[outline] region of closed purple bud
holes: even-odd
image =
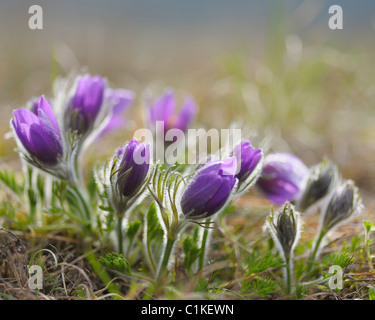
[[[179,129],[185,132],[193,120],[197,111],[197,106],[192,98],[186,98],[178,114],[175,113],[176,105],[175,95],[173,90],[167,89],[161,97],[154,101],[150,108],[149,112],[149,116],[150,122],[154,125],[158,121],[162,121],[164,124],[164,129],[166,133],[170,129]]]
[[[77,130],[78,133],[83,134],[87,132],[92,126],[102,106],[104,97],[104,92],[106,87],[106,83],[104,79],[97,75],[92,77],[86,75],[79,78],[77,88],[71,100],[71,105],[67,113],[67,117],[68,127],[73,130]]]
[[[253,148],[250,141],[244,141],[235,147],[234,151],[234,155],[236,156],[238,164],[240,167],[239,171],[236,176],[240,181],[247,179],[253,171],[261,159],[262,157],[262,150]]]
[[[33,104],[33,111],[23,108],[14,110],[13,115],[12,124],[20,141],[29,153],[43,163],[52,165],[57,163],[59,158],[62,154],[62,144],[60,132],[56,119],[50,106],[46,99],[42,95],[38,102]]]
[[[282,153],[270,154],[266,157],[261,176],[257,183],[260,188],[267,198],[276,204],[282,204],[288,201],[289,202],[296,200],[300,197],[305,183],[309,175],[309,170],[299,158],[291,154]]]
[[[130,197],[136,193],[142,184],[143,184],[148,173],[150,161],[150,155],[149,144],[145,144],[141,143],[134,139],[129,142],[122,148],[118,149],[118,158],[120,162],[120,169],[118,173],[118,177],[117,181],[118,187],[121,193],[126,197]]]
[[[227,159],[208,163],[198,171],[193,180],[184,192],[181,199],[181,207],[183,214],[189,218],[201,219],[209,217],[213,215],[223,207],[227,201],[237,180],[235,176],[237,165],[237,161],[235,157],[232,157]]]

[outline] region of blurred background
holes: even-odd
[[[65,76],[72,72],[86,71],[107,77],[111,86],[133,90],[138,97],[126,115],[128,126],[106,137],[91,148],[88,161],[103,159],[132,135],[133,130],[142,125],[142,92],[150,88],[160,95],[165,86],[174,87],[181,98],[187,92],[194,97],[200,108],[195,126],[210,128],[228,128],[233,121],[241,121],[243,126],[258,133],[258,141],[267,141],[268,151],[293,152],[308,165],[313,165],[326,156],[337,163],[345,178],[351,178],[356,181],[369,206],[373,206],[372,196],[375,190],[375,66],[374,62],[375,2],[371,0],[338,0],[334,1],[314,0],[257,1],[239,0],[63,0],[0,0],[0,133],[2,137],[0,145],[1,163],[14,167],[19,167],[18,155],[14,152],[15,142],[6,138],[13,109],[23,107],[31,97],[42,95],[51,96],[52,81],[58,76]],[[330,30],[328,8],[334,4],[342,5],[344,15],[344,30]],[[30,30],[28,9],[33,3],[43,7],[44,30]]]

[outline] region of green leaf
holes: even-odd
[[[260,254],[256,252],[253,252],[249,257],[245,258],[245,263],[247,266],[246,275],[256,274],[264,271],[269,268],[280,267],[284,266],[285,264],[282,258],[279,257],[270,252],[268,252],[262,257],[260,257]]]
[[[338,253],[333,253],[323,258],[323,264],[327,267],[334,265],[340,266],[343,269],[350,265],[354,262],[353,254],[352,253],[348,251],[344,252],[339,251]]]
[[[154,201],[150,206],[147,215],[146,219],[147,221],[147,241],[150,241],[158,237],[163,237],[163,232],[159,222],[158,215],[157,217],[156,205]]]
[[[362,236],[356,235],[351,239],[351,243],[350,252],[355,252],[361,249],[361,245],[363,240],[362,239],[364,238],[360,237]]]
[[[4,297],[6,300],[18,300],[18,299],[12,296],[8,295],[4,293],[1,293],[0,291],[0,296]]]
[[[146,237],[145,241],[147,253],[152,267],[155,272],[157,269],[157,262],[154,255],[160,258],[161,255],[160,252],[163,242],[164,233],[159,221],[155,202],[152,202],[145,218],[146,222],[144,225],[144,233]]]
[[[131,241],[132,242],[135,237],[140,229],[141,225],[141,221],[137,220],[130,222],[126,231],[127,237],[128,235],[129,241]]]
[[[374,223],[369,221],[363,221],[363,223],[367,233],[368,233],[372,230],[371,229],[374,225]]]
[[[131,274],[131,267],[129,263],[124,257],[122,254],[114,253],[114,252],[106,255],[106,257],[100,257],[99,260],[100,263],[110,269],[112,269],[121,272],[125,274]]]
[[[6,169],[4,169],[0,171],[0,181],[12,191],[16,194],[20,196],[23,194],[24,186],[24,179],[23,177],[21,181],[17,181],[16,176],[16,175],[12,170]]]
[[[350,265],[354,262],[353,254],[352,254],[349,252],[343,252],[345,253],[338,252],[336,256],[335,255],[334,265],[338,265],[342,268],[344,269],[346,267]]]
[[[109,212],[114,212],[113,208],[109,206],[107,206],[99,205],[98,208],[104,211]]]
[[[91,170],[89,175],[89,179],[87,188],[89,195],[89,196],[92,201],[95,197],[97,193],[97,184],[94,177],[94,170]]]
[[[45,188],[45,184],[44,177],[40,174],[38,174],[37,177],[37,187],[38,191],[41,201],[43,201],[45,195],[44,192],[45,194],[44,186]]]
[[[196,286],[194,290],[196,292],[208,292],[209,289],[208,288],[209,283],[208,280],[202,278],[198,278],[198,280]]]
[[[183,251],[185,256],[184,259],[184,263],[187,270],[190,275],[192,266],[199,256],[201,251],[199,247],[197,245],[197,240],[192,238],[188,236],[184,241],[183,244]]]
[[[375,288],[370,286],[369,289],[369,300],[375,300]]]
[[[252,280],[246,280],[241,283],[241,293],[245,296],[250,296],[255,295],[263,297],[269,297],[272,293],[277,291],[278,285],[277,281],[271,279],[267,277],[258,277]]]
[[[30,188],[26,191],[28,192],[28,196],[30,207],[30,213],[32,220],[34,216],[35,215],[37,202],[37,198],[36,194],[33,189]]]
[[[297,284],[296,287],[296,298],[299,299],[303,298],[304,295],[307,294],[307,290],[306,286],[300,285],[302,284]]]

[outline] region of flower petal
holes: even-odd
[[[178,115],[175,124],[172,126],[185,132],[194,118],[195,115],[197,111],[197,107],[194,100],[191,98],[187,98],[184,103]]]

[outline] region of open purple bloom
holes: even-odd
[[[298,199],[301,195],[305,182],[309,175],[309,170],[299,158],[291,154],[283,153],[277,153],[266,156],[262,174],[257,183],[260,188],[268,199],[269,199],[276,204],[282,204],[288,201],[290,202]]]
[[[241,144],[237,145],[234,150],[234,155],[236,156],[238,164],[240,167],[239,171],[236,176],[240,181],[247,179],[253,171],[261,159],[262,157],[262,150],[253,148],[250,141],[242,141]]]
[[[33,111],[23,108],[14,110],[13,115],[12,124],[20,141],[26,150],[34,157],[43,163],[51,165],[56,164],[63,151],[61,137],[59,127],[50,105],[42,95],[38,102],[33,107]]]
[[[86,133],[92,126],[101,108],[103,103],[106,84],[105,80],[101,77],[97,75],[92,77],[88,75],[79,78],[76,90],[71,100],[67,115],[68,127],[73,130],[77,130],[80,134]]]
[[[193,120],[197,111],[197,106],[192,98],[186,98],[178,114],[175,113],[176,104],[174,91],[168,88],[163,95],[153,102],[150,108],[149,113],[149,118],[152,125],[156,124],[156,121],[164,121],[164,131],[166,132],[170,129],[179,129],[185,132]]]
[[[195,218],[200,219],[209,217],[213,215],[223,207],[227,201],[237,180],[235,176],[237,165],[237,161],[235,157],[232,157],[227,159],[218,161],[214,161],[207,164],[199,170],[193,180],[184,192],[181,199],[181,207],[183,214],[189,218]]]
[[[149,144],[145,144],[138,142],[135,138],[129,142],[123,147],[118,150],[118,159],[120,162],[120,169],[117,176],[118,176],[117,183],[120,191],[125,197],[130,197],[137,192],[139,188],[143,183],[148,173],[150,161],[150,155]]]
[[[125,121],[123,114],[130,106],[134,99],[134,95],[131,91],[120,89],[112,90],[114,89],[107,89],[105,93],[105,100],[109,101],[112,106],[112,113],[109,121],[107,125],[103,130],[99,136],[103,136],[119,128],[124,125]]]

